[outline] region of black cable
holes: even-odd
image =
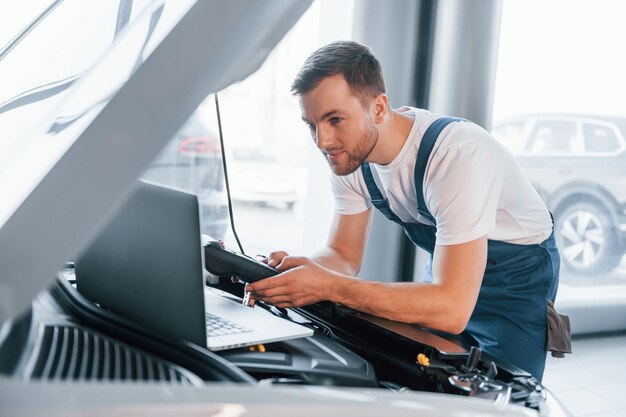
[[[221,118],[218,97],[217,93],[215,93],[215,100],[218,125],[223,167],[226,188],[229,213],[230,221],[232,230],[237,243],[241,253],[245,255],[245,253],[241,244],[235,228],[230,191],[228,175],[226,158],[224,144],[222,129]]]

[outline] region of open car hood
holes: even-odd
[[[107,223],[108,217],[123,201],[133,182],[207,95],[246,77],[258,68],[273,48],[310,5],[310,1],[292,0],[167,1],[158,0],[151,3],[135,23],[129,24],[98,62],[68,87],[67,94],[20,152],[11,157],[10,163],[0,168],[0,189],[4,191],[0,208],[0,322],[25,310],[37,294],[50,285],[59,269]],[[139,43],[140,49],[135,48],[142,33],[151,35]],[[6,106],[0,117],[11,112]],[[12,51],[3,50],[0,59]],[[129,59],[129,51],[138,53]]]

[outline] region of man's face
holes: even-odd
[[[343,76],[339,74],[324,79],[312,90],[300,97],[300,103],[302,114],[302,118],[308,126],[316,146],[322,151],[332,170],[337,175],[346,175],[355,171],[363,163],[377,143],[378,135],[378,130],[371,110],[363,103],[362,99],[353,94]]]

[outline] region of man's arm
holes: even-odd
[[[345,215],[335,214],[330,230],[327,245],[310,258],[320,265],[333,271],[351,276],[355,276],[359,272],[363,257],[369,231],[372,209],[352,215]],[[289,268],[281,262],[289,255],[284,251],[273,251],[262,261],[279,270],[284,270]]]
[[[373,315],[397,321],[417,324],[434,329],[454,333],[459,333],[464,330],[476,303],[486,264],[487,250],[487,238],[484,236],[473,241],[461,244],[445,246],[436,246],[433,259],[433,274],[436,282],[432,284],[410,283],[386,283],[363,280],[330,270],[307,258],[301,257],[287,257],[282,261],[280,269],[289,269],[278,276],[257,282],[248,286],[254,297],[282,307],[296,307],[324,300],[330,300]]]
[[[372,210],[371,208],[363,212],[352,215],[345,215],[335,214],[330,230],[327,246],[316,253],[311,259],[317,264],[332,271],[351,276],[356,276],[360,269],[369,232]],[[269,254],[267,258],[261,260],[270,266],[282,271],[286,270],[297,265],[285,251],[274,251]],[[250,306],[255,304],[256,297],[251,296]],[[249,292],[257,286],[251,286]]]
[[[445,246],[436,246],[433,258],[433,275],[436,282],[432,284],[410,283],[400,283],[390,284],[386,283],[348,280],[341,277],[332,281],[333,290],[328,293],[330,300],[373,315],[403,322],[419,324],[423,326],[452,333],[459,333],[463,331],[474,309],[482,281],[486,264],[487,250],[487,240],[485,236],[473,241],[461,244]]]
[[[369,209],[364,212],[352,215],[343,215],[335,214],[330,231],[327,246],[315,254],[311,259],[328,269],[350,276],[354,276],[359,272],[362,262],[369,231],[371,219],[372,209]]]

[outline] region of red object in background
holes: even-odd
[[[216,155],[221,153],[221,147],[218,140],[213,137],[189,137],[183,139],[180,144],[178,148],[178,152],[184,153],[205,154],[209,154]]]

